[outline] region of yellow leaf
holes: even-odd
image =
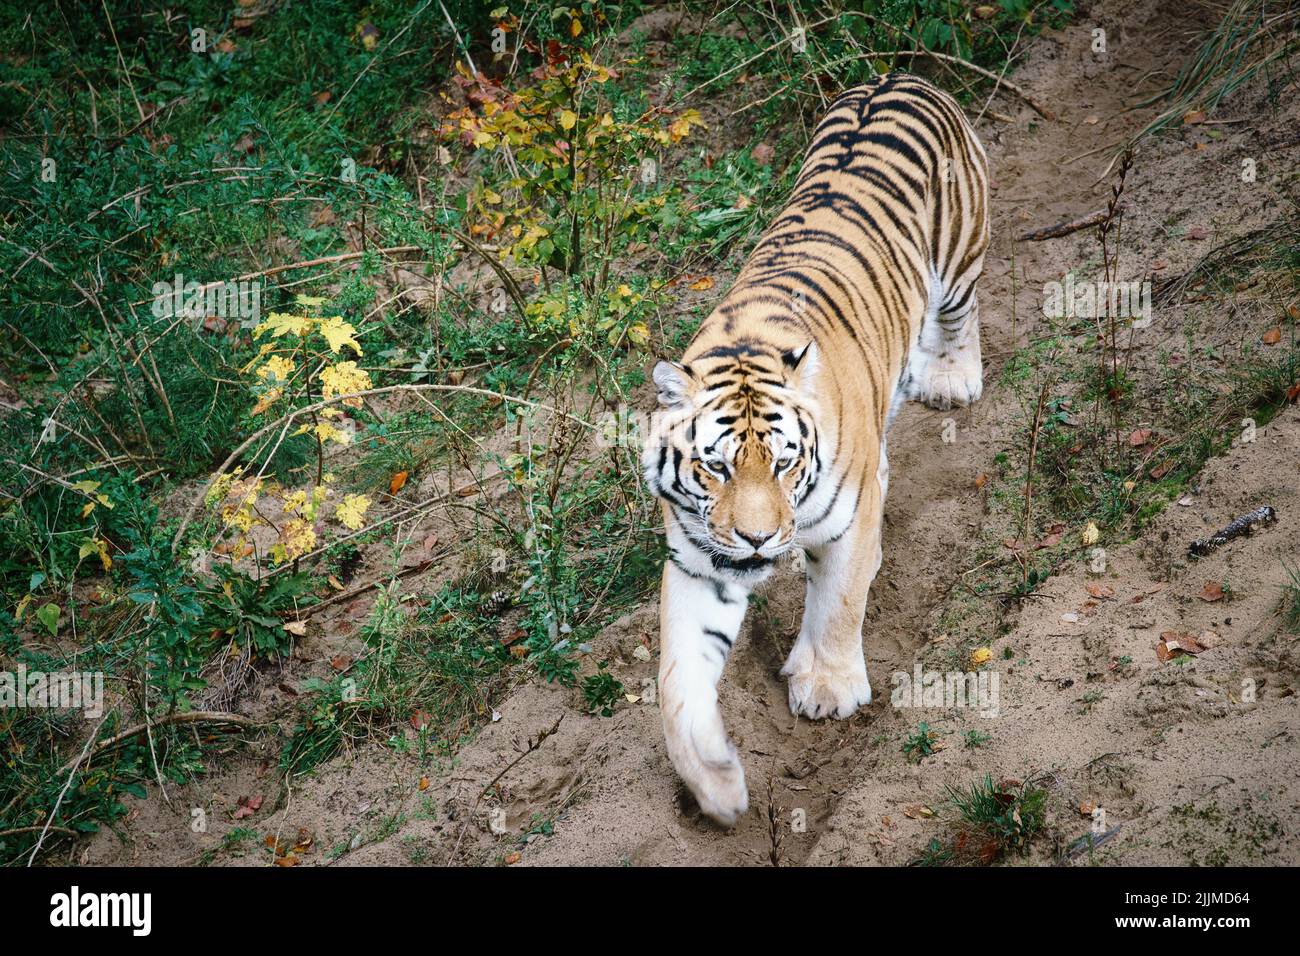
[[[577,38],[582,32],[582,27],[581,22],[575,18],[570,21],[570,32],[571,38]]]
[[[364,515],[371,502],[366,495],[348,494],[341,500],[334,513],[335,518],[346,527],[353,531],[360,530],[364,523]]]
[[[311,320],[306,317],[293,315],[285,313],[273,313],[254,329],[254,338],[259,338],[268,332],[274,337],[280,337],[287,334],[291,334],[299,336],[305,335],[311,326]]]
[[[576,124],[578,118],[576,114],[570,110],[566,109],[561,111],[559,119],[559,123],[564,130],[571,130]]]
[[[326,339],[330,349],[333,353],[338,353],[343,345],[349,345],[359,356],[363,352],[354,337],[356,332],[355,328],[337,316],[327,319],[321,320],[319,330],[321,335]]]
[[[1084,545],[1094,545],[1099,539],[1100,533],[1098,528],[1094,521],[1089,521],[1086,526],[1081,535],[1081,540]]]
[[[345,361],[323,370],[320,377],[323,388],[323,397],[327,399],[342,395],[348,395],[369,389],[372,383],[368,373],[358,368],[354,361]],[[345,399],[343,404],[358,408],[361,404],[360,398]]]
[[[259,414],[264,411],[277,401],[283,395],[283,390],[277,387],[267,391],[260,396],[252,411],[254,415]]]
[[[982,647],[973,651],[970,658],[972,665],[977,666],[987,663],[991,659],[992,655],[990,648],[986,647]]]
[[[310,551],[315,547],[317,540],[316,532],[307,521],[300,519],[295,519],[286,523],[282,529],[281,534],[282,541],[273,548],[273,555],[280,561],[295,559]]]
[[[284,383],[290,378],[296,367],[293,362],[282,356],[274,355],[261,367],[257,371],[257,377],[264,379],[272,379],[278,383]]]

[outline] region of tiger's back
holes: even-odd
[[[792,548],[806,553],[807,594],[801,631],[783,668],[792,712],[814,718],[847,717],[872,699],[861,640],[868,590],[881,564],[881,517],[888,481],[886,434],[891,416],[905,397],[943,409],[975,401],[983,388],[975,287],[988,243],[987,158],[957,103],[925,80],[890,74],[840,95],[817,127],[787,206],[764,233],[730,291],[706,319],[680,362],[660,362],[653,370],[661,407],[643,458],[647,484],[661,498],[669,553],[661,588],[659,697],[669,757],[708,815],[729,824],[748,806],[743,767],[724,730],[715,688],[743,623],[747,595]]]
[[[929,320],[954,326],[971,298],[988,242],[987,159],[978,138],[953,98],[920,77],[890,73],[839,95],[817,127],[787,205],[764,233],[730,291],[696,335],[685,357],[687,361],[741,334],[791,349],[816,340],[831,380],[851,394],[856,383],[870,384],[870,406],[882,428],[907,362],[920,344],[942,352],[943,337]],[[906,395],[942,407],[968,404],[979,396],[943,381],[924,382],[919,360],[902,382]],[[970,331],[978,351],[978,330]]]

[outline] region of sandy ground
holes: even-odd
[[[813,723],[791,717],[777,671],[797,631],[802,602],[801,575],[784,569],[764,590],[720,686],[723,712],[747,769],[752,810],[729,832],[701,818],[667,762],[656,708],[648,702],[622,705],[611,719],[584,715],[571,689],[528,683],[498,705],[499,715],[420,791],[418,762],[374,744],[324,766],[245,821],[230,819],[241,796],[276,793],[274,739],[227,756],[210,777],[160,798],[135,801],[119,833],[104,832],[78,850],[86,863],[194,863],[239,825],[293,844],[302,828],[313,837],[302,864],[514,863],[543,865],[768,865],[773,851],[768,809],[777,816],[781,864],[905,864],[952,824],[944,790],[982,777],[1040,779],[1049,793],[1047,826],[1022,863],[1300,863],[1300,769],[1296,639],[1277,635],[1285,560],[1295,560],[1300,509],[1300,409],[1293,404],[1255,437],[1208,463],[1193,494],[1165,511],[1140,539],[1110,551],[1105,573],[1092,575],[1081,562],[1066,567],[987,640],[1000,681],[999,715],[988,719],[963,709],[892,707],[890,675],[945,656],[940,610],[972,560],[973,544],[992,506],[973,481],[1005,444],[1015,402],[996,380],[1006,358],[1033,335],[1044,283],[1096,257],[1089,234],[1013,247],[1013,235],[1099,209],[1108,194],[1108,147],[1140,128],[1150,113],[1120,111],[1175,72],[1190,48],[1183,4],[1147,1],[1099,3],[1067,29],[1032,41],[1014,79],[1057,115],[1048,123],[1006,96],[994,102],[1015,121],[980,120],[994,176],[994,240],[982,286],[986,395],[973,409],[950,414],[909,405],[893,427],[883,567],[872,592],[864,638],[876,700],[848,721]],[[1128,186],[1124,271],[1141,275],[1159,259],[1176,276],[1213,246],[1282,214],[1277,182],[1295,173],[1296,150],[1268,150],[1297,125],[1294,88],[1276,109],[1266,106],[1259,86],[1247,86],[1220,107],[1217,115],[1251,118],[1210,141],[1185,132],[1146,144]],[[657,672],[657,608],[650,603],[605,629],[595,651],[634,694]],[[1197,562],[1186,558],[1186,544],[1262,503],[1274,506],[1282,520]],[[1139,334],[1138,347],[1180,347],[1185,307],[1170,306]],[[1166,630],[1199,635],[1208,648],[1190,663],[1161,662],[1154,649]],[[900,747],[921,719],[940,732],[946,746],[917,764]],[[1091,855],[1065,852],[1091,829],[1082,804],[1101,806],[1111,838]],[[215,863],[262,865],[270,858],[255,842],[210,854]],[[562,718],[557,730],[476,800],[533,736]],[[1244,155],[1260,158],[1258,188],[1235,188],[1234,172]],[[1236,327],[1230,314],[1210,332],[1233,344],[1256,330]],[[1107,28],[1111,52],[1101,61],[1090,52],[1093,26]],[[1213,603],[1200,598],[1205,582],[1228,582],[1229,596]],[[959,735],[974,728],[991,736],[979,749],[963,748]],[[192,807],[204,807],[211,825],[199,834],[190,825]],[[956,419],[956,442],[940,441],[945,417]],[[1209,230],[1207,242],[1181,238],[1190,225]]]

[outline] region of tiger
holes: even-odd
[[[888,73],[839,94],[815,129],[786,206],[761,235],[728,292],[702,323],[679,361],[660,360],[651,372],[657,400],[642,458],[645,481],[662,508],[667,550],[661,581],[658,697],[668,756],[705,815],[729,827],[749,808],[744,768],[724,726],[716,687],[736,643],[751,593],[786,555],[803,554],[806,599],[800,631],[780,672],[787,682],[789,708],[796,717],[846,719],[873,699],[863,648],[863,624],[869,589],[882,563],[882,511],[888,483],[887,429],[904,401],[914,399],[939,410],[969,405],[983,392],[977,287],[989,238],[987,156],[957,102],[928,81],[910,74]]]

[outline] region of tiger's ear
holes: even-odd
[[[676,407],[688,399],[691,388],[691,380],[689,372],[682,366],[676,363],[662,360],[655,365],[653,372],[653,379],[656,385],[660,404],[666,407]]]
[[[811,396],[814,392],[816,376],[819,368],[819,355],[815,342],[811,341],[801,348],[788,350],[782,353],[782,361],[789,371],[790,377],[802,393]]]

